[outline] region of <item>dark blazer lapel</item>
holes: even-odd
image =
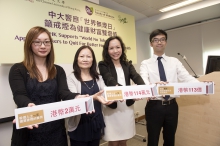
[[[126,85],[130,85],[130,81],[129,74],[130,76],[129,72],[129,68],[125,63],[121,62],[120,62],[124,73],[126,84]],[[112,63],[109,65],[110,71],[115,80],[118,82],[117,79],[117,73],[115,67],[113,63]]]
[[[112,63],[109,65],[110,71],[114,79],[118,82],[117,79],[117,75],[115,67],[113,63]]]

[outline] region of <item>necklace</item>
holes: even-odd
[[[94,86],[94,81],[93,79],[93,83],[91,87],[89,87],[86,83],[85,81],[84,83],[87,87],[88,89],[92,89]]]

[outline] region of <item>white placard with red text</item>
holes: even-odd
[[[193,95],[210,94],[214,94],[214,82],[199,82],[197,83],[169,83],[165,85],[159,85],[158,83],[157,87],[158,95]]]
[[[165,85],[154,84],[150,85],[146,85],[128,86],[121,86],[105,87],[104,90],[105,98],[107,101],[120,100],[129,99],[144,98],[157,96],[164,95],[189,95],[214,94],[214,82],[200,82],[196,83],[169,83]]]
[[[26,127],[30,125],[39,124],[57,120],[81,114],[92,111],[94,110],[93,99],[92,97],[87,97],[85,98],[81,98],[70,100],[52,103],[39,105],[31,107],[28,107],[15,109],[16,128],[18,129]]]
[[[156,84],[151,84],[153,85],[146,85],[128,86],[123,86],[105,87],[104,89],[105,99],[108,101],[119,100],[130,99],[141,98],[145,98],[149,97],[156,96],[155,94],[157,93],[156,90]]]

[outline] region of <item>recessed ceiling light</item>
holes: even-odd
[[[168,11],[181,7],[191,4],[202,0],[187,0],[173,5],[171,5],[169,6],[161,9],[158,11],[164,12]]]

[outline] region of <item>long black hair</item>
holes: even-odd
[[[112,36],[108,38],[105,42],[103,48],[102,57],[104,62],[108,64],[110,64],[112,61],[110,56],[108,52],[109,45],[110,41],[115,40],[113,39],[117,39],[120,43],[122,50],[122,55],[120,57],[120,61],[124,62],[128,62],[128,60],[126,54],[126,49],[125,45],[122,40],[119,36]]]
[[[93,60],[92,65],[90,68],[90,73],[91,77],[95,80],[95,79],[99,79],[99,75],[97,71],[97,64],[95,56],[93,49],[89,46],[81,46],[77,51],[74,58],[73,67],[74,72],[73,70],[73,72],[75,76],[78,80],[82,82],[81,74],[81,70],[79,66],[78,65],[78,59],[80,52],[84,49],[89,49],[91,51]]]

